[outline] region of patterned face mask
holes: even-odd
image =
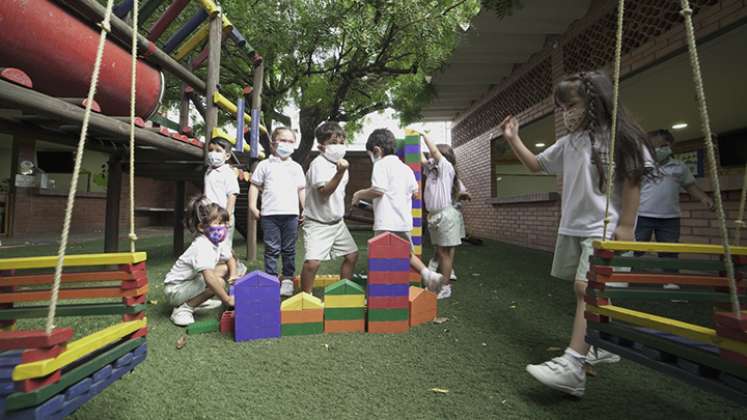
[[[577,131],[580,127],[585,118],[585,106],[577,104],[563,112],[563,121],[566,128],[569,132],[573,132]]]
[[[206,236],[213,244],[217,245],[225,239],[227,234],[227,230],[226,226],[211,226],[207,228]]]

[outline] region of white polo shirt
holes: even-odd
[[[165,278],[165,284],[175,284],[190,281],[203,271],[215,268],[219,261],[229,259],[231,254],[222,255],[222,252],[231,252],[225,248],[214,244],[204,235],[201,234],[195,238],[189,247],[178,259],[167,274]]]
[[[653,179],[646,180],[642,183],[640,200],[639,215],[641,216],[655,218],[680,218],[680,189],[688,187],[696,182],[694,177],[688,167],[680,160],[670,159],[659,167],[659,176]]]
[[[209,168],[206,172],[204,179],[204,192],[209,201],[220,205],[222,208],[227,209],[227,203],[229,195],[236,195],[240,193],[237,175],[232,167],[228,163],[216,168]]]
[[[374,163],[371,182],[374,189],[384,194],[373,200],[374,218],[374,231],[410,232],[413,228],[412,217],[412,195],[418,191],[419,187],[413,171],[395,155],[388,155]]]
[[[345,171],[342,178],[335,191],[328,196],[324,196],[319,190],[337,174],[337,165],[320,154],[312,161],[306,174],[306,197],[304,215],[313,220],[326,223],[334,222],[340,220],[344,217],[345,209],[345,192],[349,179],[348,171]]]
[[[306,180],[301,166],[290,158],[283,160],[273,155],[258,164],[251,178],[251,183],[262,189],[262,205],[261,216],[282,215],[299,215],[299,202],[298,191],[305,188]]]
[[[454,166],[443,156],[438,162],[432,161],[433,167],[427,171],[424,189],[424,201],[427,210],[433,212],[449,207],[453,206],[452,191],[454,182],[455,170]],[[460,189],[464,185],[460,185]]]

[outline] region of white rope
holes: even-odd
[[[709,167],[711,173],[714,192],[714,198],[724,253],[724,259],[729,287],[732,309],[737,319],[741,319],[741,311],[736,288],[735,275],[724,210],[723,205],[715,155],[715,150],[710,125],[707,106],[696,43],[692,18],[692,11],[688,0],[681,0],[681,13],[684,18],[690,61],[693,73],[693,79],[696,91],[696,96],[707,152]]]
[[[90,84],[79,141],[75,158],[75,163],[70,185],[62,233],[58,252],[51,297],[45,329],[47,335],[51,334],[54,327],[54,322],[64,260],[68,239],[77,188],[78,179],[87,135],[93,101],[95,96],[107,34],[111,29],[110,23],[113,5],[113,0],[107,0],[106,12],[102,23],[97,52]]]
[[[740,247],[741,239],[741,231],[745,226],[744,214],[745,212],[745,206],[747,199],[747,164],[745,164],[741,194],[740,199],[740,203],[738,215],[738,218],[735,222],[736,226],[735,239],[735,245]]]
[[[135,232],[135,219],[134,214],[135,202],[135,183],[134,179],[135,173],[135,128],[136,88],[137,49],[138,33],[138,11],[139,7],[138,0],[134,0],[132,12],[132,26],[131,67],[130,113],[129,165],[129,222],[130,230],[128,235],[130,242],[130,252],[135,252],[135,243],[137,240],[137,236]]]

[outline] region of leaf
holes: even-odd
[[[449,390],[448,389],[440,388],[432,388],[431,391],[435,393],[442,394],[448,394],[449,392]]]
[[[563,348],[552,346],[548,347],[547,347],[546,351],[549,352],[555,352],[563,350],[561,349]]]
[[[446,317],[438,317],[433,320],[434,325],[435,324],[439,324],[439,325],[444,323],[448,321],[448,318]]]
[[[187,341],[187,336],[182,334],[176,342],[176,346],[177,350],[179,350],[183,348],[186,345]]]

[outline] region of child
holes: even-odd
[[[272,155],[258,164],[251,178],[249,194],[249,208],[255,218],[260,219],[263,232],[265,248],[264,255],[264,271],[273,276],[278,276],[277,258],[282,255],[281,295],[290,297],[293,293],[293,279],[295,271],[295,249],[298,232],[298,224],[303,221],[299,217],[299,203],[303,206],[305,199],[305,187],[306,181],[301,166],[290,158],[296,141],[295,133],[286,127],[278,127],[271,133],[271,143]],[[262,207],[261,214],[257,207],[258,190],[262,189]]]
[[[209,201],[218,205],[226,210],[229,216],[229,226],[226,239],[221,244],[227,249],[222,251],[222,255],[231,256],[225,262],[232,271],[237,271],[237,263],[232,251],[233,237],[235,226],[234,212],[235,208],[236,198],[240,191],[237,177],[232,167],[227,162],[231,155],[231,145],[225,140],[218,138],[211,140],[209,144],[208,162],[210,166],[206,172],[204,180],[204,191],[205,195]]]
[[[462,211],[465,201],[471,201],[471,195],[466,188],[461,179],[458,179],[459,191],[458,201],[453,205],[458,211],[460,227],[460,238],[464,241],[467,237],[464,219]],[[433,244],[433,253],[428,265],[428,268],[434,271],[439,271],[439,265],[437,252],[437,247]],[[457,279],[456,270],[453,264],[450,277],[450,281],[456,281]]]
[[[602,239],[606,200],[607,159],[610,142],[612,99],[612,83],[605,73],[594,71],[565,76],[557,85],[554,95],[556,105],[563,110],[563,118],[568,134],[536,156],[525,147],[519,136],[519,124],[517,119],[509,115],[500,125],[505,139],[521,162],[531,171],[561,175],[563,180],[560,223],[551,274],[562,279],[575,280],[576,308],[570,344],[563,355],[541,364],[527,366],[528,373],[547,386],[579,397],[584,395],[586,381],[584,363],[617,362],[620,357],[607,352],[589,352],[590,346],[585,342],[586,329],[584,297],[593,239]],[[614,191],[609,210],[608,238],[624,241],[634,241],[634,228],[640,195],[640,181],[650,174],[652,149],[643,130],[621,109],[617,122],[617,136],[615,152],[616,171],[612,186]]]
[[[303,292],[311,293],[315,276],[322,260],[344,256],[340,270],[340,279],[351,279],[358,257],[357,246],[343,219],[345,212],[345,190],[349,178],[348,171],[349,163],[343,158],[346,151],[344,131],[337,122],[324,122],[314,131],[320,153],[311,163],[306,175],[306,195],[303,232],[304,230],[305,259],[301,276]]]
[[[191,245],[179,258],[166,276],[164,291],[167,300],[174,308],[171,315],[172,322],[178,326],[186,326],[194,323],[194,312],[204,310],[214,309],[221,304],[214,305],[208,299],[216,295],[226,306],[234,306],[234,298],[226,293],[224,278],[235,279],[235,273],[225,264],[219,264],[220,259],[226,259],[226,255],[221,254],[227,249],[221,246],[227,235],[228,213],[215,203],[210,203],[205,196],[197,196],[189,202],[186,226],[196,235]]]
[[[417,193],[419,188],[413,171],[396,156],[394,134],[387,129],[377,129],[372,132],[366,143],[366,149],[374,165],[371,178],[372,186],[366,189],[357,191],[353,196],[353,205],[360,200],[373,200],[374,218],[374,231],[376,235],[388,231],[410,240],[409,234],[413,227],[411,211],[413,196]],[[425,285],[430,289],[436,291],[440,288],[443,276],[427,268],[417,256],[411,254],[410,263],[413,268],[420,272]]]
[[[461,244],[462,233],[464,229],[460,212],[456,209],[455,204],[458,200],[460,189],[455,156],[452,148],[444,144],[435,145],[426,136],[421,134],[430,153],[431,159],[424,162],[426,170],[424,201],[428,214],[428,226],[431,243],[436,246],[436,255],[440,272],[443,276],[444,283],[437,299],[444,299],[451,297],[451,289],[450,280],[453,266],[455,247]]]

